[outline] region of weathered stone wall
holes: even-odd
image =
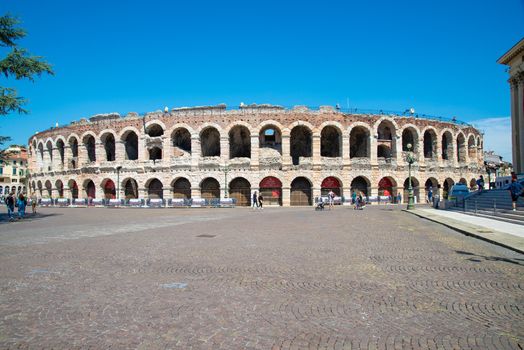
[[[70,183],[77,182],[79,199],[87,197],[85,185],[91,180],[96,186],[96,197],[104,197],[103,185],[109,179],[115,183],[123,199],[124,184],[129,178],[137,181],[140,197],[147,198],[149,182],[155,178],[163,182],[164,198],[173,198],[172,187],[175,180],[182,177],[190,180],[192,197],[200,197],[200,184],[206,178],[211,177],[219,181],[222,195],[227,183],[238,177],[246,178],[251,185],[251,191],[258,190],[260,181],[267,176],[274,176],[282,182],[282,205],[290,205],[290,185],[297,176],[306,177],[311,183],[313,196],[319,195],[322,181],[327,177],[335,177],[341,182],[343,195],[350,196],[351,181],[361,175],[368,183],[369,196],[378,194],[378,181],[387,176],[395,187],[395,191],[402,191],[408,172],[402,140],[403,130],[408,129],[415,133],[413,137],[416,162],[412,169],[412,175],[420,185],[419,196],[424,197],[424,185],[429,178],[443,184],[446,180],[456,182],[462,179],[468,183],[483,172],[482,135],[474,128],[457,124],[419,118],[379,115],[342,114],[329,108],[312,111],[302,108],[286,110],[268,106],[267,108],[246,108],[230,111],[220,108],[177,109],[167,113],[155,112],[142,117],[132,113],[122,118],[115,114],[103,115],[39,133],[29,138],[29,151],[30,185],[39,195],[57,197],[62,187],[64,197],[71,197]],[[293,164],[291,153],[291,132],[296,125],[308,128],[311,134],[311,157],[300,156],[297,164]],[[367,158],[350,158],[350,137],[353,127],[364,127],[369,133]],[[202,133],[210,128],[215,128],[219,135],[220,157],[202,157]],[[277,149],[259,149],[259,133],[269,125],[279,133]],[[125,139],[132,131],[138,135],[138,160],[126,160]],[[190,151],[182,150],[172,138],[188,133],[179,133],[181,129],[187,129],[191,140]],[[321,139],[322,130],[328,125],[338,131],[337,143]],[[112,134],[115,141],[115,161],[106,160],[107,146],[102,141],[111,139],[107,134]],[[321,145],[339,145],[338,157],[321,157]],[[424,135],[426,130],[435,137],[430,140],[434,151],[430,158],[424,157]],[[446,132],[453,137],[446,153],[453,156],[446,160],[442,156],[442,135]],[[85,139],[94,136],[96,161],[89,161]],[[242,157],[230,159],[230,150],[237,152],[239,145],[230,145],[230,140],[242,142],[242,148],[250,147],[249,152],[240,152]],[[457,139],[464,140],[461,149],[466,149],[462,162],[457,159]],[[151,137],[145,132],[155,125],[163,130],[163,135]],[[75,138],[78,142],[78,157],[73,157],[70,145]],[[161,153],[161,159],[150,160],[152,148]],[[378,130],[388,125],[391,135],[381,136]],[[386,154],[392,158],[377,157],[377,149],[380,145],[382,149],[379,155]],[[236,130],[235,126],[243,127],[242,138]],[[328,132],[325,137],[337,137],[336,133]],[[46,189],[45,183],[51,184],[51,189]]]

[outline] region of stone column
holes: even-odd
[[[170,137],[168,137],[164,135],[162,139],[162,161],[164,165],[169,165],[171,160],[171,157],[173,153],[171,141]]]
[[[221,136],[220,139],[220,149],[221,159],[221,163],[226,164],[229,162],[230,155],[229,148],[229,137],[227,136]]]
[[[259,139],[258,135],[251,135],[251,169],[254,170],[258,170],[259,166]]]
[[[282,160],[283,170],[287,170],[291,165],[292,161],[290,153],[290,135],[282,135]]]
[[[322,164],[321,157],[321,135],[319,134],[314,133],[312,136],[312,160],[313,168],[317,170],[320,170]]]
[[[343,167],[345,168],[349,168],[351,164],[350,157],[350,140],[349,135],[344,134],[342,137],[342,149]]]
[[[123,141],[119,140],[115,140],[115,161],[117,161],[119,165],[120,164],[125,160],[125,144]]]
[[[201,157],[201,145],[199,135],[192,135],[191,138],[191,168],[193,171],[198,170],[200,157]],[[200,197],[200,191],[198,188],[198,196],[196,197]],[[193,197],[193,193],[192,191],[192,195]]]
[[[370,138],[370,161],[371,165],[375,165],[375,167],[378,163],[377,158],[377,149],[378,141],[377,143],[378,135],[374,134],[372,134]]]
[[[139,162],[143,162],[149,159],[149,156],[148,151],[146,147],[146,143],[145,136],[140,136],[139,134],[138,139],[138,160]]]
[[[137,188],[138,194],[139,199],[142,199],[147,200],[149,196],[148,193],[148,189],[144,187],[144,188]]]
[[[520,143],[519,132],[519,111],[518,104],[519,88],[518,83],[516,78],[512,78],[514,79],[510,79],[511,97],[511,114],[512,136],[512,161],[515,173],[519,173],[519,168],[518,164],[520,157],[520,152],[519,147]]]
[[[321,195],[321,187],[312,187],[312,200],[313,206],[315,203],[315,198],[320,197]]]
[[[98,165],[103,162],[107,161],[107,156],[105,150],[104,144],[102,142],[96,141],[95,144],[95,156],[96,162],[94,162]]]
[[[201,198],[201,192],[199,187],[198,186],[196,187],[192,186],[191,189],[191,197],[194,198]]]
[[[402,138],[399,136],[395,134],[394,133],[393,138],[392,147],[395,147],[395,151],[394,149],[395,154],[395,158],[398,164],[402,162]],[[393,144],[394,142],[394,146]]]
[[[282,206],[285,207],[289,207],[290,205],[290,187],[282,187]]]
[[[517,166],[517,173],[524,173],[524,113],[524,75],[522,72],[518,82],[518,98],[517,102],[518,106],[518,124],[519,128],[517,129],[519,142],[519,149],[518,147],[519,156]]]

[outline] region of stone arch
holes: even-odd
[[[42,141],[41,140],[38,144],[38,157],[41,165],[42,164],[43,166],[44,156],[44,145]]]
[[[321,191],[321,195],[324,196],[328,195],[330,191],[334,191],[332,192],[337,196],[341,197],[343,194],[343,184],[340,178],[336,176],[328,176],[323,179],[320,185]]]
[[[179,177],[172,181],[173,197],[174,198],[190,199],[191,197],[191,184],[189,180],[187,178],[183,177]]]
[[[126,200],[131,199],[137,199],[139,198],[138,185],[137,181],[133,178],[129,177],[130,178],[125,178],[122,182],[122,187],[124,190],[124,197]]]
[[[229,194],[230,198],[236,199],[236,206],[250,206],[251,202],[251,186],[250,182],[246,179],[242,177],[237,177],[230,181],[228,188],[229,188]]]
[[[259,148],[261,149],[265,148],[268,149],[272,149],[276,151],[282,156],[282,133],[281,129],[278,125],[278,123],[274,124],[266,123],[260,127],[259,136]],[[267,151],[261,151],[268,153],[272,151],[265,152]]]
[[[59,179],[55,181],[55,187],[57,191],[59,199],[64,197],[64,187],[63,182]]]
[[[387,126],[390,128],[391,136],[390,138],[385,138],[383,139],[388,139],[395,140],[396,138],[397,131],[400,129],[398,125],[394,119],[390,117],[384,116],[383,116],[376,121],[373,126],[373,132],[380,140],[381,132],[386,131],[384,130],[381,131],[380,128],[382,126]],[[382,134],[382,136],[388,136],[383,134]]]
[[[413,195],[415,199],[416,203],[420,203],[420,184],[418,179],[412,176],[411,179],[413,191]],[[409,177],[407,177],[404,182],[403,185],[403,200],[406,204],[408,202],[409,192]]]
[[[377,139],[377,156],[379,153],[379,148],[382,148],[381,154],[389,154],[389,157],[385,158],[396,158],[396,136],[398,127],[394,120],[387,118],[380,118],[376,124],[375,122],[375,127]],[[383,152],[389,148],[390,152]]]
[[[59,159],[61,164],[63,165],[65,160],[65,142],[63,138],[64,137],[58,137],[55,142],[58,153]]]
[[[357,195],[361,192],[364,197],[366,197],[369,195],[369,190],[371,186],[371,183],[369,179],[365,176],[357,176],[352,180],[350,185],[351,193],[355,192]]]
[[[278,177],[274,176],[265,176],[259,183],[259,191],[263,196],[264,202],[270,205],[282,205],[282,181]]]
[[[468,156],[470,160],[470,161],[475,159],[477,155],[477,151],[475,142],[476,142],[474,135],[470,134],[468,137]]]
[[[312,157],[312,129],[307,126],[308,125],[300,124],[291,129],[290,138],[290,153],[294,165],[298,165],[301,157]]]
[[[115,161],[116,157],[116,147],[115,143],[116,143],[115,135],[112,131],[108,131],[101,133],[100,138],[100,139],[104,147],[106,161]]]
[[[130,129],[123,131],[120,135],[121,140],[124,144],[125,158],[127,160],[137,160],[139,153],[138,138],[138,134],[134,129]]]
[[[444,130],[442,133],[441,139],[442,157],[443,160],[452,160],[453,158],[453,136],[450,130]]]
[[[37,183],[37,187],[41,198],[43,195],[43,188],[41,180],[38,180]],[[5,187],[8,188],[8,186]]]
[[[419,137],[420,133],[417,127],[411,124],[404,126],[402,130],[402,151],[406,152],[409,151],[408,148],[408,144],[412,145],[411,151],[418,155],[419,149]]]
[[[48,154],[50,162],[51,164],[53,161],[53,150],[54,146],[52,140],[50,139],[49,138],[46,142],[45,147],[46,145],[46,151]]]
[[[73,179],[70,179],[68,182],[68,187],[71,194],[71,198],[73,199],[77,199],[79,194],[78,186],[77,182]]]
[[[433,192],[435,192],[437,191],[439,187],[439,183],[437,179],[433,177],[431,177],[427,179],[425,183],[425,187],[426,191],[429,191],[430,188]]]
[[[104,194],[104,198],[107,199],[115,199],[116,197],[116,188],[115,184],[113,180],[109,178],[104,178],[106,179],[103,179],[100,185]]]
[[[457,135],[456,144],[457,142],[457,161],[462,163],[466,162],[466,157],[467,153],[466,149],[465,138],[464,134],[460,131]]]
[[[171,141],[173,148],[174,157],[178,157],[186,155],[191,154],[192,148],[191,150],[192,143],[190,130],[185,127],[181,126],[173,130],[171,134]]]
[[[152,178],[148,180],[147,180],[145,184],[145,188],[147,189],[149,199],[163,199],[163,185],[161,181],[157,178]]]
[[[238,157],[251,158],[251,134],[249,128],[244,125],[239,124],[231,126],[228,133],[229,137],[229,153],[230,159],[236,158]]]
[[[212,177],[207,177],[201,181],[200,186],[201,193],[201,197],[208,200],[215,199],[219,199],[220,197],[220,186],[219,181]]]
[[[390,147],[386,145],[380,144],[377,147],[377,158],[385,158],[387,159],[392,157],[392,153]]]
[[[83,134],[82,138],[82,142],[86,150],[87,154],[87,161],[90,162],[95,162],[96,160],[96,138],[95,140],[96,135],[91,132],[87,132]]]
[[[96,187],[92,179],[87,179],[85,181],[84,179],[83,187],[85,194],[87,198],[96,198]]]
[[[323,127],[320,134],[321,136],[321,157],[342,157],[342,133],[341,128],[335,125],[329,124]]]
[[[371,139],[371,131],[367,125],[360,124],[353,126],[350,130],[350,158],[370,158]]]
[[[446,178],[443,183],[443,197],[444,199],[448,199],[449,192],[454,184],[454,181],[450,178]]]
[[[437,155],[437,134],[434,128],[430,127],[429,127],[424,130],[423,139],[423,146],[424,144],[423,154],[424,158],[429,159],[436,159]]]
[[[149,160],[157,161],[162,159],[162,148],[161,148],[158,146],[155,146],[148,148]]]
[[[291,183],[290,188],[291,193],[290,198],[291,206],[299,206],[312,205],[312,182],[308,178],[300,176],[295,178]]]
[[[148,136],[153,137],[159,137],[163,135],[165,130],[165,126],[161,121],[157,120],[151,120],[145,124],[145,132]]]
[[[469,183],[469,187],[471,191],[473,191],[477,190],[478,186],[477,187],[476,179],[474,178],[472,178]]]
[[[201,147],[201,153],[202,157],[220,157],[221,153],[220,140],[220,133],[218,129],[212,126],[205,127],[200,133]]]
[[[391,176],[384,176],[379,180],[378,185],[378,195],[381,196],[391,196],[392,198],[396,195],[397,191],[397,181]]]

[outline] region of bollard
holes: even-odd
[[[493,204],[494,215],[496,215],[496,199],[494,199]]]

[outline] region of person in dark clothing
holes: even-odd
[[[523,196],[524,194],[524,187],[514,178],[513,178],[509,189],[510,189],[511,196],[512,200],[512,210],[516,212],[516,207],[519,196]]]
[[[484,180],[482,175],[481,174],[479,178],[476,182],[478,187],[478,191],[482,191],[484,188]]]
[[[254,209],[258,208],[258,199],[257,192],[255,191],[252,196],[252,208]]]
[[[15,201],[14,192],[13,192],[9,194],[5,200],[5,203],[7,207],[9,220],[13,220],[14,219]]]
[[[260,209],[263,209],[263,197],[261,193],[260,193],[258,197],[258,205]]]

